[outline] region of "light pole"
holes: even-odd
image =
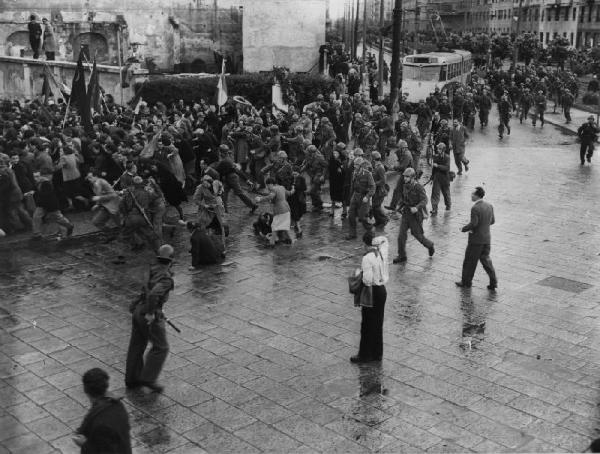
[[[395,0],[393,15],[393,26],[392,49],[391,85],[390,101],[394,109],[398,101],[398,94],[399,84],[401,83],[400,74],[400,46],[402,19],[402,0]]]
[[[519,0],[519,4],[517,12],[517,19],[516,26],[515,41],[513,51],[513,63],[515,68],[517,67],[518,55],[518,50],[517,39],[519,38],[520,28],[521,19],[521,15],[523,0]]]
[[[380,0],[380,10],[379,33],[379,61],[378,72],[379,92],[379,96],[382,97],[383,95],[383,78],[384,56],[384,47],[383,32],[384,22],[385,4],[384,0]]]

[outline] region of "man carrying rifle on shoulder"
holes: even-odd
[[[165,316],[163,311],[163,307],[169,297],[169,293],[174,287],[172,266],[174,253],[174,249],[171,245],[165,244],[158,249],[155,263],[150,266],[147,281],[139,298],[131,304],[130,309],[132,316],[132,329],[126,364],[125,384],[129,388],[147,387],[154,392],[162,392],[163,388],[157,381],[169,351],[166,333],[166,322],[179,332]],[[144,353],[149,342],[152,346],[144,359]]]

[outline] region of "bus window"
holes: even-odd
[[[425,66],[421,67],[421,72],[420,79],[418,80],[427,81],[435,81],[437,82],[440,75],[439,66]]]
[[[419,80],[420,76],[420,68],[416,66],[403,66],[403,79],[412,80]]]
[[[440,69],[440,73],[439,80],[442,81],[446,81],[447,79],[447,73],[448,69],[446,65],[442,65]]]

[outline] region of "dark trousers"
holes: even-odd
[[[372,213],[375,220],[375,225],[384,225],[388,223],[388,218],[384,211],[382,207],[386,194],[385,189],[377,189],[375,194],[372,199]]]
[[[142,313],[142,305],[138,305],[135,309],[132,318],[132,329],[126,364],[126,371],[125,380],[126,384],[134,384],[138,382],[152,383],[156,382],[161,371],[169,351],[164,318],[158,318],[149,324]],[[149,342],[151,346],[144,361],[144,353]]]
[[[369,230],[372,227],[368,221],[368,217],[370,208],[370,204],[363,201],[364,195],[354,192],[351,199],[348,213],[349,227],[349,231],[350,235],[355,236],[357,235],[357,219],[362,223],[365,230]]]
[[[500,119],[500,123],[498,127],[499,136],[503,138],[504,132],[505,127],[509,135],[511,130],[510,128],[509,121],[510,121],[510,117],[505,117],[501,116]],[[535,121],[534,124],[535,126]]]
[[[479,260],[490,279],[490,284],[497,284],[496,274],[490,256],[490,251],[491,247],[490,244],[473,244],[469,243],[467,246],[463,263],[462,272],[462,282],[468,285],[472,284],[472,280]]]
[[[480,124],[482,127],[485,126],[487,126],[489,117],[489,110],[480,110],[479,112],[479,116]]]
[[[591,160],[592,155],[593,157],[594,146],[594,142],[592,141],[583,141],[581,142],[580,151],[580,160],[583,165],[586,157]]]
[[[402,172],[399,179],[396,184],[395,188],[392,195],[392,199],[389,206],[390,206],[392,210],[395,210],[398,205],[399,204],[402,193],[403,187],[402,188],[403,182]]]
[[[536,109],[533,119],[532,123],[534,127],[536,124],[538,115],[542,126],[544,125],[544,113],[543,109],[542,111]]]
[[[433,182],[431,197],[432,212],[437,212],[438,204],[440,200],[440,191],[443,196],[446,209],[450,209],[451,205],[450,184],[443,184],[438,181],[434,179]]]
[[[125,220],[123,231],[124,240],[135,246],[142,246],[144,241],[144,240],[153,247],[156,251],[160,245],[160,241],[153,229],[146,221],[142,215],[136,214],[129,214]]]
[[[250,198],[244,193],[240,185],[239,176],[234,173],[230,173],[225,179],[223,199],[224,206],[227,211],[228,207],[228,196],[230,191],[233,190],[234,194],[248,207],[253,208],[254,204]]]
[[[566,118],[567,122],[571,122],[571,116],[570,109],[571,111],[571,106],[564,106],[564,110],[565,120]]]
[[[418,219],[416,214],[410,213],[403,213],[398,238],[398,256],[402,258],[406,258],[406,245],[408,230],[410,230],[412,235],[424,246],[429,249],[433,246],[433,242],[432,242],[424,236],[424,232],[422,226],[422,220]]]
[[[311,201],[313,209],[322,209],[323,205],[323,202],[321,198],[321,188],[322,184],[321,177],[311,177],[310,189],[309,193],[311,198]]]
[[[359,351],[359,356],[365,359],[380,360],[383,353],[383,335],[382,331],[384,319],[384,311],[387,295],[385,285],[379,286],[372,286],[373,296],[373,307],[362,307],[361,331],[361,335]]]
[[[50,52],[46,51],[45,53],[46,57],[46,60],[51,61],[55,60],[55,52]]]
[[[29,39],[31,47],[33,51],[33,57],[34,59],[38,59],[41,45],[41,39],[30,36]]]
[[[526,104],[522,104],[521,106],[520,123],[522,123],[525,118],[525,122],[526,121],[529,114],[530,106]]]
[[[469,161],[465,156],[465,152],[463,151],[461,152],[455,152],[453,153],[455,164],[457,168],[459,173],[462,173],[463,167],[463,163],[466,167],[468,165]]]

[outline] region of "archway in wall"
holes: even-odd
[[[24,56],[31,57],[33,56],[33,52],[29,40],[29,35],[28,31],[16,31],[8,36],[6,40],[5,45],[6,47],[10,42],[13,47],[20,47],[24,48]]]
[[[105,37],[98,33],[92,33],[86,32],[78,35],[73,42],[73,56],[74,62],[78,60],[80,51],[83,45],[83,48],[86,56],[91,62],[95,55],[98,63],[109,63],[109,49],[107,41]]]
[[[192,73],[203,73],[207,72],[207,66],[203,59],[195,59],[191,64],[191,68],[190,68]]]

